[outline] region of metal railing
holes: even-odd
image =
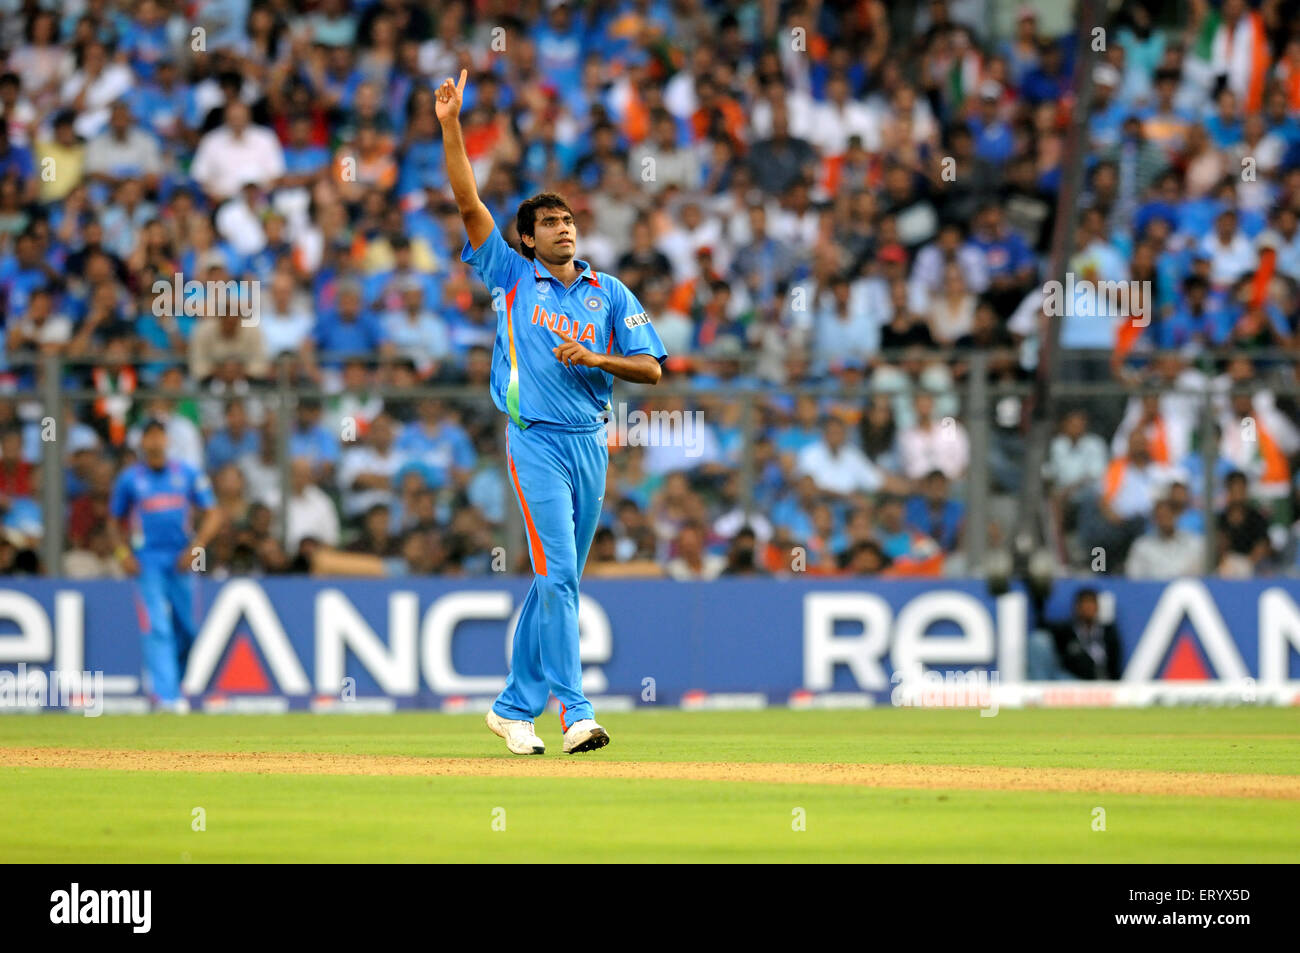
[[[1007,353],[940,351],[901,351],[880,356],[893,361],[922,358],[926,363],[959,361],[967,367],[965,381],[948,392],[957,395],[970,444],[970,465],[964,481],[966,512],[963,548],[969,573],[980,574],[988,556],[991,486],[992,409],[1006,397],[1031,398],[1033,383],[992,381],[989,376],[990,359]],[[696,387],[689,379],[669,376],[655,389],[617,383],[614,399],[630,402],[667,397],[740,403],[743,438],[739,467],[741,507],[746,514],[757,514],[755,445],[760,433],[762,401],[776,394],[791,397],[803,394],[866,401],[879,394],[899,395],[873,388],[869,376],[848,389],[836,381],[780,387],[757,385]],[[140,387],[128,396],[139,405],[156,398],[226,403],[256,398],[279,419],[275,431],[281,505],[275,514],[277,531],[284,542],[286,505],[290,497],[290,435],[298,401],[335,399],[345,393],[295,381],[288,363],[279,363],[274,378],[260,383],[245,393],[219,393],[190,389],[181,392]],[[1265,390],[1300,398],[1300,383],[1293,374],[1263,383],[1257,379],[1228,388],[1197,391],[1115,380],[1055,382],[1057,400],[1108,398],[1118,402],[1144,393],[1177,394],[1199,398],[1198,433],[1211,434],[1217,425],[1217,400],[1224,396]],[[68,405],[88,404],[106,396],[91,388],[65,389],[62,384],[70,368],[105,364],[101,357],[69,361],[54,355],[33,359],[14,354],[8,358],[9,367],[38,369],[36,388],[0,394],[0,401],[38,401],[45,417],[56,420],[55,434],[61,433]],[[65,544],[66,506],[63,475],[66,462],[64,440],[43,440],[42,505],[45,523],[41,557],[47,574],[59,571]],[[434,398],[495,412],[485,388],[437,384],[406,388],[367,385],[367,393],[388,401]],[[1214,473],[1219,449],[1211,440],[1199,439],[1204,484],[1199,493],[1206,530],[1205,572],[1215,572],[1215,557],[1209,534],[1215,524]],[[516,505],[507,497],[501,535],[510,552],[524,552],[524,528]],[[1203,356],[1209,362],[1241,355],[1287,367],[1300,359],[1290,351],[1222,352]],[[512,486],[502,453],[500,464],[503,487]],[[168,364],[166,355],[150,355],[148,364]],[[1046,506],[1033,518],[1046,521]],[[1024,479],[1042,479],[1041,475],[1026,473]]]

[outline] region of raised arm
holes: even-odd
[[[447,77],[436,92],[436,114],[442,128],[444,153],[449,182],[466,228],[471,247],[477,249],[488,237],[495,226],[490,213],[479,197],[472,169],[465,146],[459,118],[468,71],[462,69],[458,83]]]

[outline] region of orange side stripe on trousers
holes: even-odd
[[[509,450],[507,438],[507,458],[512,479],[521,504],[533,558],[534,570],[537,575],[547,576],[547,568],[546,559],[542,543],[534,525],[530,510],[521,488],[512,455]]]

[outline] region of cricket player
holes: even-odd
[[[179,688],[195,635],[196,572],[203,568],[201,553],[220,530],[222,519],[207,474],[183,462],[168,459],[166,426],[155,418],[144,424],[140,446],[141,460],[123,471],[115,482],[110,501],[110,531],[114,538],[116,555],[128,573],[137,577],[137,607],[143,632],[143,653],[148,691],[159,708],[183,714],[190,709]],[[123,543],[118,523],[130,523],[132,547]],[[198,533],[190,534],[192,509],[200,510]]]
[[[506,445],[508,467],[526,529],[534,579],[522,607],[514,635],[510,675],[487,717],[488,727],[516,754],[542,754],[546,748],[533,727],[552,693],[559,701],[565,753],[597,750],[610,742],[582,691],[578,619],[578,585],[602,508],[608,458],[605,424],[614,376],[632,382],[657,384],[666,352],[646,313],[625,284],[575,258],[577,236],[572,211],[561,196],[547,192],[522,202],[515,218],[523,255],[510,249],[478,194],[459,119],[467,73],[462,69],[458,83],[449,78],[437,89],[436,113],[441,124],[449,181],[469,237],[461,259],[471,264],[492,293],[497,323],[490,387],[495,406],[508,415]]]

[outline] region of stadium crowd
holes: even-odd
[[[109,491],[148,418],[165,422],[173,455],[207,469],[227,524],[208,558],[209,572],[483,573],[498,569],[509,495],[501,469],[501,417],[485,399],[383,397],[383,391],[458,384],[485,398],[496,326],[493,300],[460,262],[464,231],[446,185],[432,86],[467,67],[466,139],[483,197],[510,241],[518,201],[543,189],[566,194],[576,213],[580,257],[626,281],[647,309],[670,355],[668,397],[617,389],[633,406],[702,420],[694,445],[612,446],[607,509],[588,571],[707,579],[723,573],[961,573],[972,425],[989,429],[990,544],[1004,541],[1023,485],[1023,393],[1036,372],[1058,190],[1073,147],[1087,153],[1068,272],[1082,281],[1150,283],[1149,324],[1100,307],[1060,317],[1063,378],[1128,385],[1132,396],[1086,398],[1064,407],[1045,473],[1064,563],[1151,578],[1199,571],[1207,544],[1222,574],[1296,571],[1300,402],[1296,290],[1300,277],[1300,21],[1293,2],[1194,1],[1184,22],[1154,22],[1160,6],[1130,2],[1089,47],[1093,102],[1081,144],[1069,142],[1078,36],[1046,34],[1032,5],[1018,10],[1009,36],[991,33],[993,0],[918,3],[632,0],[415,3],[410,0],[64,0],[0,0],[0,314],[5,342],[0,380],[0,573],[120,574],[105,527]],[[97,400],[64,401],[65,566],[40,567],[43,437],[40,355],[60,355],[68,389],[96,392]],[[994,399],[989,421],[970,421],[964,403],[973,355],[984,355]],[[269,397],[284,382],[304,395],[284,420]],[[1214,393],[1217,431],[1206,435],[1197,411],[1204,391]],[[1201,500],[1207,457],[1216,459],[1211,527]],[[195,282],[240,283],[223,307]],[[282,440],[290,451],[288,497],[277,457]]]

